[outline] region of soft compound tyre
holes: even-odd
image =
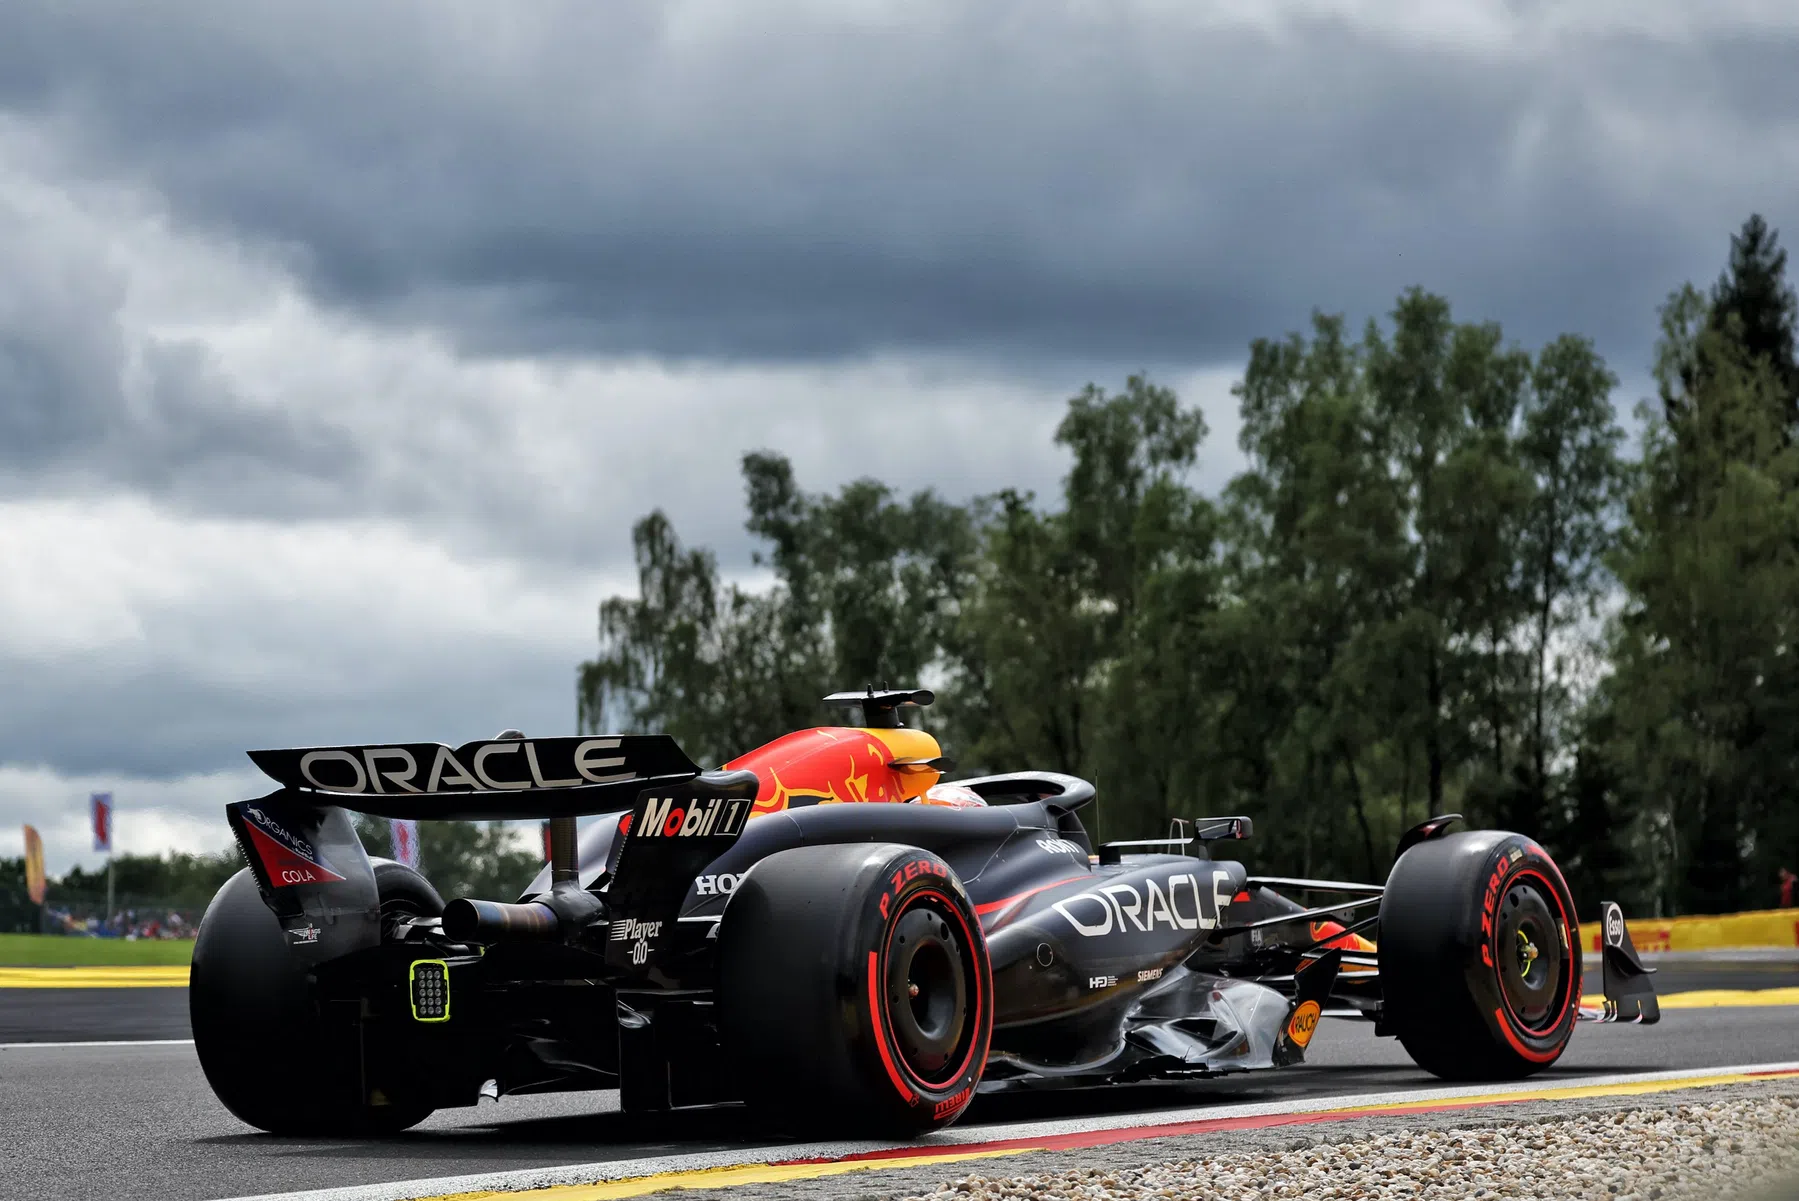
[[[1462,1081],[1518,1079],[1544,1069],[1561,1057],[1577,1021],[1582,967],[1574,905],[1562,875],[1548,854],[1531,839],[1503,831],[1474,831],[1446,836],[1414,845],[1395,864],[1381,902],[1378,952],[1383,998],[1382,1027],[1396,1035],[1418,1066],[1444,1079]]]
[[[891,844],[850,844],[789,849],[759,861],[740,881],[720,924],[718,1002],[721,1030],[745,1099],[763,1120],[782,1128],[904,1138],[947,1126],[967,1108],[986,1064],[994,1012],[990,961],[981,927],[961,882],[941,858],[920,849]]]
[[[433,1112],[430,1106],[398,1096],[385,1105],[346,1106],[341,1100],[358,1092],[348,1074],[349,1057],[331,1054],[300,961],[289,952],[284,934],[247,868],[230,878],[208,906],[197,934],[189,987],[190,1016],[197,1056],[216,1097],[242,1122],[273,1134],[296,1136],[365,1136],[395,1133],[415,1125]],[[374,864],[385,926],[390,915],[437,916],[444,904],[424,877],[400,864],[377,860]]]

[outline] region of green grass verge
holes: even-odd
[[[0,966],[11,967],[188,965],[191,961],[194,942],[186,940],[133,941],[37,934],[0,934]]]

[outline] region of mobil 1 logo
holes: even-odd
[[[681,788],[645,790],[633,810],[620,819],[620,836],[615,843],[617,854],[608,891],[608,908],[622,920],[614,926],[605,957],[614,966],[636,969],[654,966],[681,933],[674,923],[691,889],[706,895],[726,895],[736,888],[736,878],[722,876],[709,867],[742,834],[753,808],[753,798],[738,796],[695,795]],[[698,882],[706,876],[710,891]]]
[[[666,795],[648,797],[642,803],[640,812],[632,817],[627,833],[633,840],[699,838],[710,836],[735,836],[741,832],[753,806],[753,801],[745,798],[699,798]]]

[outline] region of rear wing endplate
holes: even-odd
[[[316,961],[379,945],[379,896],[372,867],[345,808],[318,804],[286,788],[257,799],[226,805],[229,825],[262,896],[282,928],[287,941],[305,960]]]

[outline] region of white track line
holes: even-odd
[[[952,1129],[908,1143],[856,1142],[775,1145],[736,1150],[631,1159],[263,1195],[232,1201],[410,1201],[417,1198],[489,1191],[515,1191],[559,1185],[588,1184],[676,1172],[806,1159],[836,1159],[859,1153],[905,1147],[931,1146],[947,1151],[972,1144],[1208,1120],[1312,1112],[1566,1088],[1672,1081],[1759,1072],[1799,1071],[1799,1061],[1642,1073],[1560,1077],[1512,1083],[1324,1096],[1292,1101],[1203,1107],[1004,1125]]]
[[[1643,952],[1639,955],[1645,966],[1653,968],[1662,964],[1713,963],[1799,963],[1799,946],[1793,947],[1761,947]]]
[[[162,1039],[156,1040],[85,1041],[73,1042],[28,1042],[0,1043],[0,1050],[60,1049],[79,1048],[165,1046],[193,1046],[194,1039]]]

